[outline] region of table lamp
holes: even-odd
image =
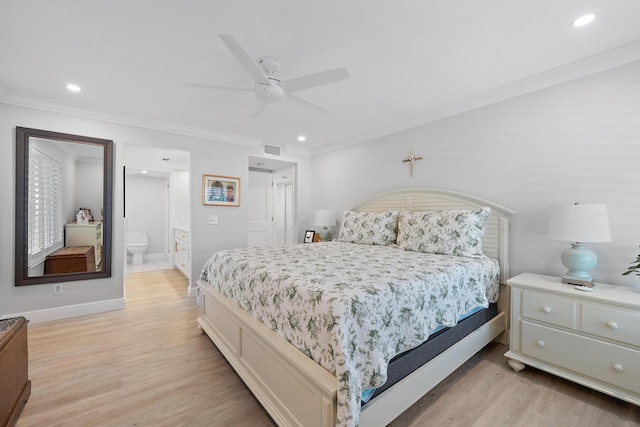
[[[552,206],[550,212],[548,235],[548,239],[567,241],[572,245],[563,251],[561,257],[562,263],[568,270],[562,279],[563,283],[592,287],[593,279],[588,272],[597,265],[597,257],[595,253],[585,247],[584,242],[611,242],[611,236],[606,204],[583,204],[575,203],[574,205]]]
[[[336,220],[334,211],[325,209],[320,209],[315,211],[314,222],[316,226],[322,227],[322,229],[319,233],[321,241],[329,241],[331,238],[331,233],[328,229],[328,227],[332,227],[336,225]]]

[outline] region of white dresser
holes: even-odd
[[[102,222],[97,221],[86,224],[69,223],[65,225],[65,246],[94,246],[95,250],[95,263],[96,269],[100,270],[101,268],[100,264],[101,258],[103,236],[102,227]]]
[[[509,360],[509,365],[517,372],[529,365],[640,406],[640,292],[629,288],[596,283],[594,292],[577,291],[572,285],[562,284],[560,278],[528,273],[524,273],[508,280],[507,284],[511,287],[511,314],[510,349],[505,355]]]

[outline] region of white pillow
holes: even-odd
[[[491,213],[491,209],[486,207],[474,210],[453,210],[414,212],[404,211],[399,214],[397,243],[399,247],[407,250],[428,253],[462,256],[473,256],[482,254],[482,239],[485,229],[485,222]]]
[[[379,213],[345,211],[339,234],[338,241],[374,245],[387,245],[395,243],[397,234],[397,225],[398,211],[394,211]]]

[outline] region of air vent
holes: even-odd
[[[266,155],[281,157],[281,147],[277,146],[270,145],[264,144],[263,147],[263,154]]]

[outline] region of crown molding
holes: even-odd
[[[634,62],[640,61],[640,40],[610,50],[548,71],[547,71],[448,105],[393,125],[352,136],[312,151],[310,155],[314,156],[334,151],[399,132],[422,125],[493,104],[593,74]]]
[[[292,145],[285,145],[285,149],[287,153],[300,156],[307,157],[311,157],[311,151],[310,149]]]
[[[74,107],[57,103],[44,99],[33,97],[12,95],[8,94],[0,81],[0,102],[6,104],[65,114],[79,117],[92,119],[171,133],[238,145],[248,146],[254,148],[260,147],[264,142],[263,140],[245,137],[213,131],[205,129],[185,126],[174,123],[162,122],[134,117],[95,111]]]
[[[317,149],[309,149],[287,145],[287,153],[311,157],[345,148],[459,114],[519,96],[640,60],[640,40],[610,50],[533,76],[433,110],[413,118],[388,126],[372,130],[339,140]],[[0,82],[0,103],[31,108],[121,124],[210,140],[256,148],[260,147],[266,141],[257,139],[176,124],[96,111],[63,105],[46,99],[10,94],[3,82]]]

